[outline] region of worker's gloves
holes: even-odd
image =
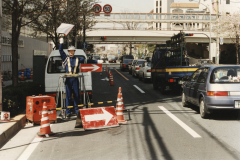
[[[64,39],[62,38],[59,39],[60,44],[63,44],[64,43]]]

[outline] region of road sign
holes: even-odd
[[[114,106],[109,106],[111,107],[101,107],[84,109],[80,109],[81,118],[82,118],[83,127],[85,130],[88,129],[93,129],[106,128],[119,126]]]
[[[104,13],[108,14],[111,13],[112,9],[112,6],[108,4],[107,4],[105,5],[104,5],[103,9]]]
[[[81,72],[102,72],[102,64],[81,64],[80,67]]]
[[[86,49],[88,45],[87,42],[83,42],[82,47],[84,49]]]
[[[223,37],[220,37],[220,45],[223,45]]]
[[[100,13],[102,9],[101,5],[97,4],[96,4],[92,7],[94,7],[94,12],[96,13]]]

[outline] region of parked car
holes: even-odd
[[[134,65],[132,69],[132,76],[134,77],[138,77],[138,73],[140,68],[140,64],[141,65],[145,62],[147,61],[143,59],[138,59]]]
[[[117,59],[117,57],[109,57],[108,59],[109,63],[116,63]]]
[[[207,118],[213,110],[227,109],[232,110],[236,110],[240,109],[240,65],[208,65],[201,67],[197,70],[189,77],[184,78],[188,80],[183,83],[182,101],[182,105],[185,107],[190,103],[199,106],[200,114],[202,118]]]
[[[98,55],[93,55],[93,60],[100,60],[100,56]]]
[[[137,60],[133,60],[131,64],[128,65],[129,70],[128,68],[129,71],[129,74],[132,74],[132,69]]]
[[[123,63],[120,63],[120,67],[121,71],[128,70],[128,68],[129,70],[128,65],[132,63],[133,59],[125,59],[124,58]]]
[[[138,72],[139,76],[139,80],[143,80],[143,82],[145,82],[150,79],[151,79],[151,62],[146,62],[142,64],[139,70],[139,74]]]

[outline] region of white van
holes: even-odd
[[[62,60],[60,56],[59,50],[53,50],[49,56],[46,66],[45,71],[45,90],[46,94],[52,96],[56,96],[58,90],[58,86],[59,80],[60,75],[64,75],[65,73],[65,68],[63,68],[62,64]],[[92,73],[90,72],[83,72],[85,85],[87,94],[89,95],[90,102],[92,102]],[[85,59],[84,62],[85,64],[87,61],[87,57],[83,50],[79,49],[76,49],[75,54],[76,57]],[[64,49],[64,51],[67,55],[68,53],[67,49]],[[65,88],[62,88],[62,90],[65,94]],[[82,95],[81,98],[81,102],[83,102],[82,99]],[[83,92],[80,94],[83,95]],[[83,90],[83,86],[82,84],[82,88]]]

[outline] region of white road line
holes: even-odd
[[[165,108],[162,106],[157,106],[163,111],[177,123],[191,135],[195,138],[200,138],[202,137],[198,134],[183,122],[170,112]]]
[[[42,140],[44,138],[38,137],[34,138],[34,139],[31,143],[25,150],[18,159],[19,160],[27,160],[31,155],[34,151],[38,145]],[[52,127],[52,124],[49,126]]]
[[[136,85],[132,85],[137,89],[142,93],[146,93]]]

